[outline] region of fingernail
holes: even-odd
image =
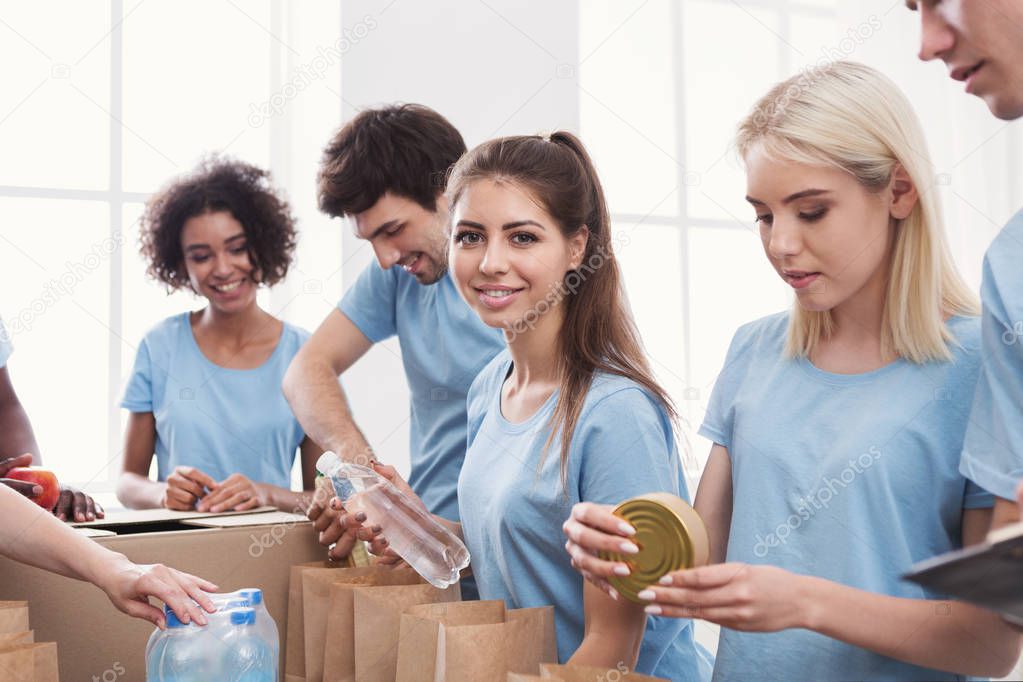
[[[673,579],[671,575],[666,574],[659,579],[659,584],[664,585],[673,585]]]
[[[609,594],[611,598],[618,602],[619,598],[619,593],[615,590],[613,588],[609,589]]]
[[[613,568],[613,572],[617,575],[622,576],[626,576],[630,575],[631,571],[627,566],[623,565],[617,565]]]
[[[632,542],[626,541],[621,543],[620,543],[619,547],[622,552],[629,554],[638,554],[640,550],[638,546]]]
[[[618,526],[619,531],[624,533],[628,535],[634,535],[636,532],[635,528],[627,523],[621,522]]]
[[[382,528],[381,526],[377,525],[376,525],[372,527],[373,532],[377,533],[381,532]]]
[[[356,521],[360,522],[360,523],[365,521],[367,517],[365,513],[363,512],[358,512],[355,516]]]
[[[645,601],[649,601],[654,599],[656,595],[652,590],[648,589],[644,589],[644,590],[638,593],[637,597]]]
[[[655,605],[649,605],[644,608],[644,610],[647,614],[656,615],[660,615],[662,612],[662,607]]]

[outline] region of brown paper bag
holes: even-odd
[[[31,644],[35,642],[34,637],[34,632],[30,630],[21,632],[13,633],[0,634],[0,648],[5,648],[18,645]]]
[[[55,642],[24,644],[0,648],[0,679],[12,682],[58,682],[58,669],[57,646]]]
[[[423,580],[408,567],[395,568],[384,566],[370,566],[338,569],[307,569],[301,573],[302,588],[304,643],[304,670],[306,682],[322,682],[326,647],[327,618],[330,611],[330,586],[335,584],[364,585],[362,586],[417,584]]]
[[[290,572],[288,610],[288,620],[285,647],[285,682],[305,682],[305,658],[302,575],[305,570],[331,570],[370,565],[370,560],[363,543],[357,543],[352,553],[347,559],[337,562],[325,561],[294,565]]]
[[[557,678],[544,678],[537,675],[531,675],[516,673],[508,673],[506,682],[564,682]]]
[[[487,601],[432,604],[410,607],[402,616],[396,682],[414,682],[425,679],[441,679],[447,682],[505,682],[509,672],[533,674],[541,663],[557,661],[553,606],[506,611],[503,600]]]
[[[446,589],[440,589],[428,584],[362,587],[354,590],[354,642],[355,664],[354,675],[333,677],[325,675],[325,680],[349,680],[361,682],[394,682],[396,672],[401,615],[407,608],[417,605],[458,601],[460,597],[460,586],[456,584]],[[337,639],[351,640],[350,629],[347,637],[335,638],[335,632],[328,630],[328,653]]]
[[[23,632],[29,630],[29,618],[28,603],[25,601],[0,601],[0,634],[14,633]]]
[[[563,682],[602,682],[610,680],[621,680],[625,682],[670,682],[662,678],[649,676],[629,671],[624,665],[618,668],[603,668],[586,666],[549,664],[540,665],[540,677],[546,680],[559,680]]]

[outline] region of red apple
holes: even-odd
[[[30,499],[48,511],[52,511],[60,496],[60,486],[54,473],[45,467],[32,466],[28,467],[17,467],[12,469],[6,474],[6,478],[24,481],[39,485],[43,490],[41,494]]]

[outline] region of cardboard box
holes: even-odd
[[[282,660],[287,623],[289,566],[323,559],[326,551],[317,543],[317,533],[304,517],[265,508],[241,514],[218,514],[153,510],[112,513],[105,519],[77,525],[96,542],[140,564],[163,563],[174,568],[206,578],[227,592],[246,587],[262,588],[265,603],[280,632]],[[66,681],[113,680],[125,682],[145,680],[144,649],[154,626],[145,621],[117,612],[102,591],[90,584],[66,578],[0,557],[0,600],[27,600],[30,604],[31,625],[37,641],[57,641],[61,679]],[[284,661],[280,660],[282,680]]]

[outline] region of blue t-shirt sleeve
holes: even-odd
[[[723,367],[716,380],[703,421],[698,431],[700,435],[731,450],[735,411],[735,401],[747,369],[752,332],[750,325],[745,325],[737,330],[730,344]]]
[[[1020,225],[1011,224],[1004,229],[1016,232],[1000,236],[985,258],[982,293],[984,308],[982,318],[982,361],[962,454],[960,473],[999,498],[1014,500],[1016,487],[1023,475],[1023,275],[1018,268],[1023,259],[1023,230]],[[1013,221],[1023,221],[1018,215]]]
[[[628,498],[652,492],[667,492],[687,498],[681,475],[681,462],[674,444],[674,435],[666,413],[639,387],[618,390],[602,398],[581,417],[573,441],[573,451],[578,447],[579,464],[578,485],[579,500],[604,504],[617,504]]]
[[[344,295],[338,305],[339,309],[374,343],[382,341],[397,333],[396,323],[397,269],[382,270],[376,262],[372,262],[363,271],[354,284]]]
[[[133,412],[153,412],[152,365],[148,340],[144,338],[138,349],[133,369],[126,386],[122,400],[121,407]]]

